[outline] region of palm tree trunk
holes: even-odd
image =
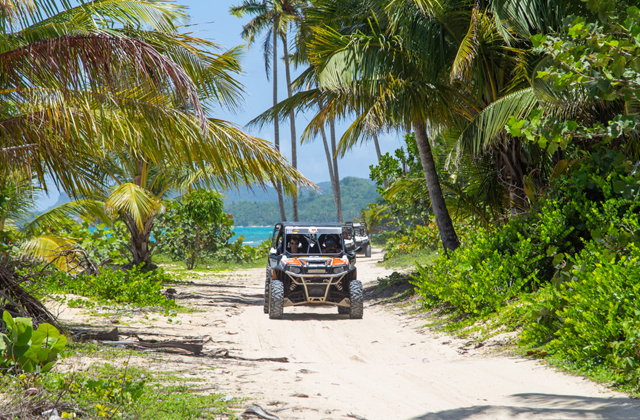
[[[527,173],[527,162],[522,158],[521,145],[518,139],[512,139],[505,136],[502,141],[495,146],[493,148],[499,170],[499,178],[509,193],[509,202],[510,214],[512,217],[526,212],[528,208],[528,204],[523,183],[525,173]]]
[[[336,220],[339,220],[340,215],[339,214],[340,210],[338,194],[338,187],[336,187],[336,179],[333,167],[331,151],[330,151],[324,126],[322,126],[321,131],[328,167],[332,192],[334,198],[334,202],[336,209]]]
[[[380,163],[381,157],[381,151],[378,139],[377,134],[375,131],[372,136],[373,138],[376,151],[378,160],[378,163]]]
[[[445,252],[449,250],[453,251],[459,247],[460,243],[451,220],[440,185],[432,152],[428,136],[426,130],[426,124],[423,122],[414,122],[414,128],[417,145],[427,184],[430,200]]]
[[[277,60],[278,62],[277,53],[277,28],[274,21],[273,34],[273,56],[272,60],[273,72],[273,104],[274,108],[278,104],[277,95],[277,90],[278,86],[277,79],[278,76],[277,71]],[[280,182],[276,182],[276,186],[281,220],[286,222],[286,215],[284,205],[284,200],[282,192],[282,186]],[[279,123],[278,119],[274,119],[274,139],[275,149],[280,153],[279,128]]]
[[[149,269],[154,269],[155,267],[152,261],[152,251],[154,246],[150,241],[151,230],[155,216],[145,222],[142,231],[130,216],[124,215],[123,220],[131,235],[131,246],[130,250],[132,255],[132,265],[137,266],[143,264]]]
[[[334,194],[336,205],[338,222],[342,224],[343,220],[341,201],[340,180],[338,166],[337,151],[336,142],[335,123],[332,118],[330,121],[330,131],[333,162],[333,168],[335,181]]]
[[[285,31],[283,37],[284,59],[288,98],[292,98],[292,89],[289,58],[288,53],[287,35]],[[297,141],[294,112],[290,111],[290,118],[291,142],[292,165],[294,169],[297,169]],[[298,210],[298,197],[297,193],[292,196],[293,212],[293,221],[299,221]]]
[[[376,132],[373,132],[372,138],[373,136],[374,143],[376,150],[378,160],[378,164],[380,164],[381,158],[381,151],[378,139],[377,134]],[[383,183],[385,189],[389,187],[389,182],[386,178],[385,180],[384,178]]]

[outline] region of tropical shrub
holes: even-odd
[[[259,247],[254,247],[244,244],[244,236],[241,235],[236,241],[227,244],[215,253],[214,258],[216,260],[227,263],[249,263],[254,261],[267,255],[272,241],[263,241]]]
[[[160,269],[153,271],[145,271],[142,266],[135,266],[128,270],[104,270],[96,275],[79,275],[75,276],[59,271],[54,272],[40,280],[38,292],[47,295],[64,293],[75,294],[93,299],[100,303],[111,304],[127,304],[132,306],[173,308],[177,306],[175,302],[166,298],[162,293],[163,283],[171,280],[170,276],[166,274]]]
[[[439,247],[440,239],[440,235],[435,222],[431,222],[425,226],[418,224],[412,228],[402,229],[389,238],[386,243],[386,247],[385,260],[395,257],[402,254],[410,254],[424,250],[435,250]]]
[[[628,248],[628,255],[621,255],[592,242],[579,254],[568,259],[565,268],[559,272],[558,281],[548,284],[537,293],[525,298],[528,303],[528,320],[523,324],[522,343],[529,346],[544,346],[545,350],[583,366],[605,364],[621,375],[623,381],[640,386],[640,248],[633,245]]]
[[[81,223],[72,223],[67,225],[64,234],[69,236],[75,239],[78,246],[86,253],[87,257],[98,264],[107,265],[124,265],[130,262],[131,255],[128,249],[129,234],[123,222],[117,220],[110,228],[103,224],[94,224],[84,219]]]
[[[0,333],[0,373],[4,374],[37,373],[46,373],[55,365],[58,355],[65,347],[67,340],[55,327],[47,323],[41,323],[34,332],[31,318],[14,318],[5,310],[2,318],[6,327],[7,334]]]
[[[449,255],[442,255],[435,259],[433,265],[424,267],[418,266],[418,273],[414,283],[427,306],[447,302],[456,312],[483,315],[496,311],[522,291],[530,292],[535,290],[541,282],[548,282],[555,272],[553,263],[557,255],[573,251],[572,244],[564,239],[573,231],[556,203],[548,201],[536,212],[532,212],[514,219],[504,226],[493,230],[478,229],[470,233],[465,245]]]
[[[218,192],[206,190],[195,190],[184,196],[181,201],[171,203],[165,213],[158,218],[153,231],[159,251],[167,253],[174,259],[183,261],[188,269],[193,269],[206,258],[214,255],[232,236],[233,219],[223,211],[223,203]]]

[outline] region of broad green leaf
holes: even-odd
[[[3,311],[3,321],[6,323],[7,327],[11,329],[15,327],[15,323],[12,316],[7,311]]]
[[[555,166],[552,173],[551,178],[552,179],[556,179],[558,178],[565,173],[567,168],[568,168],[569,164],[567,160],[560,160]]]

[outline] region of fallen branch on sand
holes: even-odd
[[[153,343],[141,341],[134,341],[130,340],[128,341],[99,341],[103,344],[110,345],[120,345],[134,348],[151,349],[166,349],[170,348],[175,349],[175,348],[188,351],[198,355],[202,352],[203,346],[202,344],[179,341],[170,341]]]
[[[117,327],[108,332],[82,332],[74,335],[74,339],[80,341],[95,340],[105,345],[144,349],[156,349],[160,350],[169,349],[181,349],[192,353],[198,355],[202,352],[204,345],[204,340],[176,340],[166,341],[144,340],[134,334],[122,334],[130,337],[134,337],[138,340],[120,340],[120,334]]]
[[[234,359],[237,360],[259,362],[271,362],[288,363],[288,357],[264,358],[246,358],[238,356],[230,355],[229,350],[225,349],[219,349],[221,350],[216,350],[212,352],[208,352],[207,356],[214,358]]]
[[[269,420],[279,420],[279,417],[267,412],[263,408],[256,404],[252,404],[243,414],[243,418],[247,418],[244,416],[248,414],[251,415],[256,415],[262,418]]]
[[[100,340],[119,341],[119,332],[117,327],[108,332],[92,332],[84,333],[86,332],[81,332],[74,334],[73,338],[77,341]]]

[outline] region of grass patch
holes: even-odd
[[[63,373],[52,372],[41,376],[31,375],[9,376],[0,376],[0,418],[33,418],[26,413],[39,414],[44,411],[54,409],[63,417],[172,420],[237,418],[232,409],[238,407],[239,401],[214,392],[211,385],[195,377],[184,378],[173,372],[151,372],[140,367],[130,365],[127,361],[133,358],[149,358],[154,356],[145,353],[108,348],[89,344],[74,344],[64,351],[64,355],[97,358],[108,363],[94,363],[85,371],[74,371]],[[24,413],[17,416],[8,413]]]
[[[71,306],[92,308],[97,305],[124,306],[132,308],[140,307],[155,308],[162,310],[175,310],[179,308],[175,301],[166,298],[162,293],[166,283],[170,282],[173,277],[161,270],[144,272],[139,267],[134,267],[129,270],[104,270],[98,275],[80,275],[74,276],[61,271],[56,271],[40,278],[35,286],[34,294],[41,297],[71,294],[84,297],[89,299],[73,299],[66,302]]]
[[[438,253],[431,250],[422,250],[407,254],[397,254],[390,258],[386,258],[378,263],[388,269],[396,268],[397,269],[411,268],[416,267],[417,264],[423,265],[430,264],[438,255]]]

